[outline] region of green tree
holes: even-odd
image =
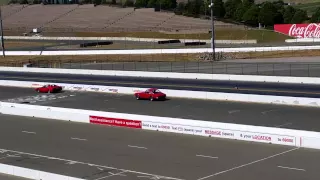
[[[226,18],[230,18],[234,19],[236,10],[239,4],[242,4],[242,0],[227,0],[225,3],[225,16]]]
[[[127,0],[124,2],[124,6],[127,7],[133,7],[134,5],[134,4],[133,0]],[[114,0],[112,0],[112,1],[113,1]]]
[[[210,15],[211,11],[210,13],[210,9],[209,6],[211,2],[210,0],[203,0],[203,3],[201,7],[201,14],[209,16],[207,15]]]
[[[225,16],[225,9],[223,0],[214,0],[213,3],[214,3],[213,10],[213,15],[217,17],[221,18]]]
[[[20,4],[28,4],[29,3],[28,0],[20,0]]]
[[[320,7],[318,7],[312,16],[310,21],[313,23],[319,23],[320,21]]]
[[[148,3],[147,7],[151,8],[155,8],[157,3],[157,0],[149,0]]]
[[[273,3],[269,2],[264,2],[262,6],[259,13],[258,19],[259,23],[260,23],[266,26],[272,26],[275,22],[275,17],[276,17],[278,12],[276,8]]]
[[[295,8],[294,8],[291,6],[287,6],[285,9],[283,16],[284,23],[289,24],[290,24],[294,15],[296,11]]]
[[[254,4],[254,5],[251,6],[250,9],[247,10],[243,16],[243,20],[246,24],[254,26],[257,26],[258,24],[258,20],[259,12],[260,10],[258,6]]]
[[[135,4],[133,5],[138,8],[143,7],[147,7],[148,3],[147,0],[136,0]]]
[[[102,0],[93,0],[93,3],[96,5],[100,5]]]
[[[247,10],[254,4],[254,0],[243,0],[242,5],[243,3],[243,7],[246,11]]]
[[[176,6],[177,5],[176,0],[159,0],[158,3],[160,3],[161,7],[161,9],[168,9],[166,10],[174,9]]]
[[[235,20],[241,22],[243,20],[243,16],[246,11],[246,9],[245,9],[243,4],[239,4],[236,10],[235,15]]]
[[[292,18],[291,23],[295,24],[298,23],[302,23],[308,19],[307,12],[305,10],[297,9],[293,17]]]

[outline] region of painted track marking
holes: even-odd
[[[301,147],[296,147],[298,148],[291,149],[274,155],[269,156],[265,158],[261,159],[245,164],[229,169],[213,174],[197,179],[198,180],[202,180],[222,174],[244,167],[264,161],[281,155],[294,151],[299,149]]]
[[[286,169],[292,170],[303,171],[307,171],[304,169],[294,168],[282,166],[278,166],[276,167]]]
[[[71,137],[72,140],[87,141],[87,139],[84,139]]]
[[[100,180],[105,179],[110,177],[119,175],[120,176],[126,176],[122,174],[127,172],[125,171],[123,171],[118,173],[113,173],[109,172],[110,175],[102,177],[95,179],[93,180]]]
[[[281,127],[289,125],[292,125],[292,123],[286,123],[281,125],[275,126],[277,127]]]
[[[58,160],[67,162],[71,162],[79,164],[87,165],[93,167],[108,168],[106,169],[115,170],[124,171],[128,173],[132,173],[136,174],[149,176],[154,177],[158,177],[159,179],[174,180],[185,180],[183,179],[177,178],[165,176],[161,176],[159,175],[142,172],[137,171],[129,170],[118,168],[102,165],[100,165],[89,163],[84,162],[76,161],[60,158],[47,156],[24,152],[11,150],[4,149],[0,149],[0,151],[10,152],[12,153],[16,153],[20,154],[33,156],[45,158],[54,160]]]
[[[36,132],[25,131],[21,131],[24,133],[31,134],[36,134]]]
[[[128,145],[128,147],[142,149],[147,149],[149,148],[138,146]]]
[[[195,155],[198,157],[210,158],[214,159],[218,159],[218,157],[209,156],[203,155]]]

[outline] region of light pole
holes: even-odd
[[[1,28],[0,26],[1,30],[1,42],[3,54],[3,57],[5,57],[5,48],[4,43],[3,30],[2,15],[1,6],[0,8],[0,24]]]
[[[212,59],[214,62],[216,58],[215,55],[215,42],[214,38],[215,40],[214,25],[213,11],[213,7],[214,5],[213,0],[211,0],[211,5],[210,3],[209,7],[211,10],[211,27],[212,25],[211,30],[212,37],[211,39],[212,55]]]

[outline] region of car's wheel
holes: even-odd
[[[139,95],[137,95],[136,98],[138,101],[140,99]]]

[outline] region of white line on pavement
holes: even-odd
[[[291,149],[274,155],[266,157],[266,158],[261,159],[245,164],[229,169],[213,174],[197,179],[197,180],[201,180],[208,179],[208,178],[216,176],[230,171],[244,167],[254,164],[258,163],[259,162],[267,160],[275,157],[278,156],[294,151],[299,149],[301,147],[296,147],[298,148]]]
[[[24,133],[31,134],[36,134],[36,132],[25,131],[21,131]]]
[[[218,159],[218,157],[209,156],[203,155],[195,155],[198,157],[203,157],[207,158]]]
[[[75,138],[71,137],[72,140],[78,140],[83,141],[87,141],[87,139]]]
[[[292,170],[303,171],[307,171],[305,169],[301,169],[288,167],[282,166],[278,166],[278,168],[288,169]]]
[[[144,149],[148,149],[145,147],[136,146],[128,145],[128,146],[128,147],[135,148]]]
[[[114,170],[124,171],[129,173],[133,173],[141,175],[145,175],[154,177],[155,176],[163,179],[170,180],[185,180],[183,179],[177,178],[165,176],[162,176],[148,173],[131,170],[129,170],[118,168],[102,165],[100,165],[89,163],[77,161],[70,160],[61,158],[53,157],[42,155],[30,153],[18,151],[11,150],[5,149],[0,149],[0,151],[4,151],[8,152],[21,154],[25,155],[36,156],[44,158],[57,160],[69,162],[74,162],[74,163],[86,165],[95,167],[106,168]]]

